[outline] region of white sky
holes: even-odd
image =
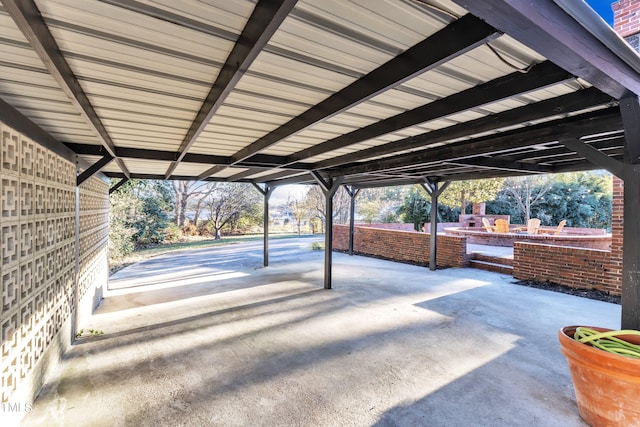
[[[301,200],[305,195],[309,188],[309,186],[305,185],[284,185],[276,188],[269,199],[269,203],[272,205],[278,205],[286,203],[288,198],[292,200]]]

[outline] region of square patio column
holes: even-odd
[[[349,235],[349,255],[353,257],[354,239],[355,205],[355,200],[361,189],[357,188],[349,187],[345,185],[344,187],[350,197],[350,212]]]
[[[438,199],[440,194],[449,186],[450,182],[448,181],[444,182],[441,188],[437,182],[433,182],[427,178],[425,178],[425,182],[420,184],[427,192],[431,198],[431,206],[430,215],[431,219],[430,226],[430,254],[429,267],[432,271],[436,270],[437,264],[437,219]]]
[[[621,114],[624,122],[625,140],[623,173],[624,185],[623,251],[622,282],[622,311],[621,328],[626,329],[640,329],[640,222],[636,216],[640,209],[640,103],[637,96],[631,96],[620,100]]]
[[[275,188],[276,187],[265,185],[264,188],[259,186],[258,184],[253,183],[254,187],[262,194],[264,199],[263,208],[263,220],[264,224],[263,239],[263,264],[266,268],[269,264],[269,200],[272,193]]]
[[[344,177],[330,178],[325,179],[317,172],[313,171],[312,174],[320,186],[325,196],[325,251],[324,274],[324,289],[331,289],[332,285],[332,241],[333,209],[333,196],[342,183]]]

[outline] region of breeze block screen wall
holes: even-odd
[[[54,367],[60,356],[71,345],[74,324],[93,309],[100,300],[102,288],[106,283],[108,273],[106,251],[108,228],[108,184],[96,178],[87,181],[79,190],[79,211],[77,211],[76,166],[72,159],[64,158],[0,122],[1,145],[0,156],[0,196],[1,204],[0,227],[1,254],[0,273],[2,284],[0,315],[2,361],[0,367],[1,381],[0,402],[13,408],[30,403],[43,382],[48,371]],[[76,233],[78,221],[80,233]]]

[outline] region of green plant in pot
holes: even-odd
[[[561,329],[558,333],[562,351],[567,359],[573,382],[579,411],[582,418],[591,426],[640,426],[640,331],[630,330],[613,331],[609,329],[585,326],[569,326]]]

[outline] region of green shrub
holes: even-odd
[[[182,228],[182,232],[184,236],[196,236],[200,234],[200,232],[198,228],[195,224],[190,223],[186,223]]]
[[[176,242],[180,240],[183,236],[182,230],[174,223],[169,223],[169,224],[164,230],[164,241],[167,242]]]

